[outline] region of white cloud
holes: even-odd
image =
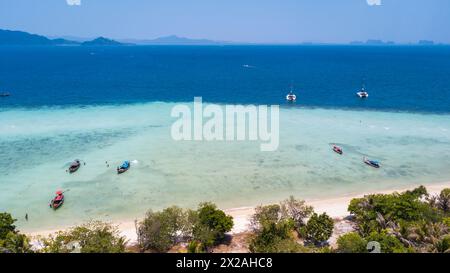
[[[366,0],[368,5],[373,6],[380,6],[381,4],[381,0]]]
[[[77,5],[76,6],[82,5],[81,4],[81,0],[66,0],[67,4],[71,6]]]

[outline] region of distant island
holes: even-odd
[[[10,45],[31,46],[39,45],[54,46],[115,46],[138,45],[218,45],[270,45],[272,44],[242,43],[226,41],[220,41],[205,39],[194,39],[173,35],[165,36],[154,39],[123,39],[115,40],[101,36],[95,39],[89,38],[80,38],[71,36],[53,37],[49,38],[42,35],[34,34],[22,31],[4,30],[0,29],[0,46]],[[375,39],[370,39],[366,41],[353,41],[349,43],[350,45],[373,46],[411,45],[426,46],[443,45],[430,40],[420,40],[415,43],[396,43],[392,41],[386,41]],[[339,44],[327,43],[302,42],[304,43],[285,43],[287,44],[278,43],[275,45],[337,45]]]
[[[205,39],[192,39],[184,37],[180,37],[175,35],[169,35],[171,36],[158,37],[160,38],[146,40],[132,39],[126,39],[121,41],[123,42],[127,42],[140,45],[219,45],[234,44],[234,43],[223,41],[217,41]]]
[[[108,38],[100,37],[90,41],[80,42],[61,38],[51,39],[41,35],[27,33],[27,32],[20,31],[4,30],[0,29],[0,45],[10,45],[33,46],[39,45],[56,46],[115,46],[128,45]]]

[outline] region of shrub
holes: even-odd
[[[249,247],[250,251],[254,253],[285,253],[306,252],[306,249],[296,242],[293,236],[292,232],[294,227],[292,221],[288,220],[282,220],[277,223],[273,222],[265,222],[261,227],[255,234],[253,238],[251,239]]]
[[[192,216],[194,222],[193,231],[193,238],[201,243],[204,247],[208,247],[216,244],[225,238],[225,233],[231,231],[233,224],[233,217],[226,215],[224,211],[217,209],[216,205],[212,203],[201,203],[195,215]]]
[[[32,252],[31,247],[29,243],[29,238],[25,235],[18,232],[14,223],[16,220],[8,213],[0,213],[0,253],[23,253]]]
[[[285,219],[292,219],[297,230],[298,229],[306,224],[305,223],[304,220],[309,217],[310,217],[313,212],[313,207],[306,205],[305,201],[301,200],[297,200],[291,195],[290,198],[285,200],[281,202],[281,217]]]
[[[175,206],[167,208],[160,212],[148,211],[143,221],[137,224],[138,242],[142,250],[153,250],[159,252],[165,252],[168,250],[184,238],[189,236],[192,231],[191,217],[192,211],[185,211],[178,207]]]
[[[44,247],[41,251],[51,253],[67,253],[72,252],[93,253],[118,253],[125,252],[126,241],[124,237],[120,236],[119,230],[114,226],[110,224],[97,221],[92,221],[80,226],[78,226],[67,231],[61,231],[47,238],[43,238],[42,241]]]
[[[372,232],[366,239],[368,242],[373,241],[378,242],[380,245],[382,254],[383,253],[405,253],[410,252],[413,250],[407,248],[401,243],[399,239],[394,236],[387,234],[385,230],[381,232]]]
[[[319,215],[315,212],[308,221],[306,226],[303,229],[303,233],[307,240],[317,245],[322,243],[326,241],[331,237],[334,227],[334,223],[332,219],[325,213]]]
[[[442,190],[438,198],[438,207],[445,213],[449,213],[450,211],[450,188],[447,188]]]
[[[337,240],[337,246],[338,244],[337,251],[340,253],[363,253],[368,251],[366,249],[367,245],[367,241],[363,238],[357,233],[353,232],[351,232],[340,236]]]

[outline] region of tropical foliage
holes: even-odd
[[[14,224],[17,221],[8,213],[0,213],[0,253],[23,253],[32,252],[29,240],[24,234],[19,233]]]
[[[445,189],[437,196],[429,196],[425,188],[422,186],[411,191],[407,191],[402,193],[369,195],[362,198],[353,199],[349,205],[348,209],[355,218],[359,235],[367,241],[376,241],[380,243],[382,252],[450,252],[448,247],[449,225],[448,225],[450,194],[450,189]]]
[[[82,225],[78,226],[66,231],[62,231],[41,240],[43,247],[40,251],[50,253],[70,253],[74,252],[89,253],[118,253],[125,252],[126,241],[124,237],[120,236],[118,228],[110,224],[97,221],[92,221]]]

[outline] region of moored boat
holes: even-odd
[[[380,163],[378,161],[367,159],[369,158],[364,157],[363,159],[364,163],[372,167],[376,168],[380,168]]]
[[[342,148],[336,145],[333,145],[333,151],[337,153],[342,155],[343,153],[343,152]]]
[[[130,162],[128,161],[124,161],[121,166],[117,167],[117,171],[119,175],[120,174],[126,172],[130,167]]]
[[[72,162],[69,168],[69,173],[73,173],[77,171],[80,168],[81,164],[80,160],[74,160],[76,161]]]
[[[291,83],[291,88],[289,92],[286,96],[286,100],[289,102],[295,102],[297,97],[296,96],[293,91],[293,86]]]
[[[56,193],[56,196],[52,199],[50,203],[50,207],[54,209],[55,210],[62,206],[64,202],[64,195],[62,191],[60,190],[59,189]]]
[[[368,98],[369,95],[365,88],[365,86],[363,85],[360,91],[356,93],[358,97],[359,96],[361,98]]]

